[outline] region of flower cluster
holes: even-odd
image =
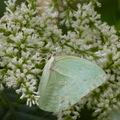
[[[77,9],[70,6],[72,5],[67,2],[66,3],[62,2],[67,8],[66,10],[62,9],[59,15],[61,19],[60,24],[64,26],[68,29],[66,35],[64,35],[64,39],[60,41],[62,42],[64,47],[66,46],[66,50],[68,50],[67,54],[73,54],[82,57],[91,61],[97,64],[102,68],[104,69],[107,75],[107,79],[105,84],[98,88],[94,91],[84,98],[84,105],[86,104],[88,108],[94,110],[93,116],[97,116],[98,120],[104,119],[108,119],[108,115],[112,112],[118,110],[120,106],[119,103],[120,99],[119,98],[120,93],[119,89],[120,79],[120,42],[119,38],[116,34],[116,30],[115,30],[114,26],[110,26],[106,23],[102,23],[100,19],[100,15],[94,10],[94,6],[92,1],[87,4],[77,4]],[[78,114],[81,109],[83,106],[83,100],[80,100],[74,107],[74,111],[73,109],[71,110],[65,111],[61,114],[60,112],[58,115],[59,119],[61,120],[65,118],[73,119],[77,119],[80,115]],[[77,110],[76,108],[77,105]],[[71,117],[69,116],[72,115]]]
[[[37,85],[39,81],[39,77],[43,67],[45,60],[49,58],[54,51],[55,53],[57,46],[56,39],[60,40],[59,36],[61,36],[61,30],[57,30],[57,26],[51,24],[55,23],[55,20],[50,20],[56,18],[57,14],[57,12],[53,12],[55,13],[51,15],[52,9],[46,10],[46,12],[40,16],[37,15],[40,8],[38,6],[37,8],[38,1],[27,1],[27,6],[26,3],[22,3],[21,6],[19,6],[15,7],[15,1],[17,0],[10,0],[6,2],[7,6],[5,16],[1,19],[0,24],[0,68],[1,66],[0,73],[0,90],[4,89],[3,84],[10,88],[10,87],[15,88],[17,93],[21,94],[21,95],[20,99],[27,98],[27,105],[31,106],[33,104],[37,104],[37,102],[39,98],[37,91]]]
[[[94,10],[95,4],[100,5],[97,0],[91,0],[90,2],[82,4],[78,3],[72,7],[72,3],[75,0],[63,0],[59,1],[62,5],[58,5],[57,1],[53,0],[52,4],[48,2],[51,5],[46,7],[38,7],[39,0],[28,0],[20,5],[15,4],[16,0],[9,0],[6,2],[7,6],[5,15],[0,21],[0,90],[3,90],[5,85],[9,87],[15,88],[17,93],[21,95],[20,99],[27,98],[27,105],[32,106],[32,104],[38,104],[37,102],[39,98],[37,91],[37,86],[40,80],[40,76],[45,63],[48,58],[55,52],[59,55],[63,55],[63,54],[79,56],[99,65],[100,67],[104,69],[107,75],[107,82],[83,98],[74,106],[70,110],[64,111],[60,113],[56,113],[59,120],[63,120],[67,118],[72,120],[76,120],[80,115],[79,113],[86,103],[88,108],[94,110],[93,116],[98,116],[97,119],[99,120],[103,119],[107,119],[108,114],[115,110],[119,109],[120,105],[120,42],[119,38],[116,34],[115,26],[110,26],[106,23],[102,23],[100,15]],[[38,14],[41,9],[45,11],[38,15]]]

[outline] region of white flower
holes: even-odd
[[[3,91],[4,89],[3,85],[1,83],[0,85],[0,91]]]

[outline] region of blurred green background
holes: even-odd
[[[0,0],[0,18],[4,15],[6,4],[4,2],[9,0]],[[23,1],[26,1],[24,0],[17,0],[17,2],[18,4]]]
[[[5,7],[4,0],[0,0],[0,17],[3,16],[4,10],[5,12]]]
[[[97,11],[99,11],[97,12],[101,14],[102,21],[104,21],[108,23],[110,25],[115,25],[116,28],[119,32],[120,28],[120,0],[99,0],[100,3],[102,3],[102,7],[100,8],[96,8]],[[0,17],[2,17],[4,13],[5,9],[5,5],[6,6],[4,2],[6,0],[0,0]],[[17,3],[21,3],[19,2],[23,1],[25,0],[17,0]]]

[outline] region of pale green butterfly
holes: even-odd
[[[120,111],[116,112],[114,112],[109,114],[108,117],[110,120],[116,120],[120,120]],[[110,118],[111,118],[112,119],[110,119]]]
[[[106,75],[104,71],[99,67],[91,62],[87,61],[87,60],[72,56],[60,56],[58,57],[52,56],[50,60],[48,60],[48,61],[44,68],[40,83],[38,90],[40,97],[39,102],[38,100],[39,106],[40,108],[46,111],[55,112],[59,112],[70,108],[70,105],[74,105],[76,103],[83,97],[88,94],[88,93],[102,84],[106,79]]]

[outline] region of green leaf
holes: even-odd
[[[0,100],[0,120],[56,120],[56,117],[52,115],[52,113],[40,110],[37,106],[34,106],[30,107],[26,106],[26,101],[22,101],[22,102],[18,99],[19,97],[15,92],[13,89],[8,89],[4,88],[6,89],[0,93],[0,96],[2,96]]]

